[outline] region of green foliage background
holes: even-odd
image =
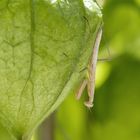
[[[99,58],[108,57],[107,51],[107,47],[109,47],[112,59],[111,62],[98,62],[97,75],[97,81],[95,98],[94,105],[93,109],[89,110],[83,105],[85,98],[87,98],[86,91],[81,100],[76,102],[74,93],[70,95],[59,108],[56,112],[55,128],[54,132],[55,140],[121,140],[140,140],[140,0],[106,0],[106,2],[103,10],[104,18],[104,34],[101,45],[100,53]],[[8,135],[2,126],[0,126],[0,140],[10,140]]]

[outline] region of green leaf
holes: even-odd
[[[96,3],[91,0],[55,0],[57,1],[49,0],[17,0],[13,1],[5,0],[1,0],[0,3],[0,121],[13,137],[13,139],[21,140],[30,138],[33,131],[51,112],[53,112],[69,93],[73,92],[84,78],[87,71],[79,72],[88,65],[89,59],[92,53],[93,44],[98,30],[102,22],[102,14]]]

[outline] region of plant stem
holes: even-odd
[[[54,140],[54,125],[55,117],[55,113],[53,113],[49,118],[44,121],[39,129],[39,139],[44,140]]]

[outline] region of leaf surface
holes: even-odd
[[[36,127],[52,112],[56,109],[56,108],[65,98],[69,93],[73,92],[84,78],[86,73],[86,71],[79,72],[87,66],[92,52],[93,46],[98,29],[100,27],[102,20],[102,14],[96,3],[91,0],[55,0],[57,1],[49,0],[1,0],[0,3],[0,120],[4,126],[15,139],[19,140],[28,138]]]

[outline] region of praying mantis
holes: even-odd
[[[89,108],[89,109],[93,107],[94,103],[93,105],[94,98],[95,86],[95,82],[96,68],[98,57],[98,53],[101,40],[102,36],[102,28],[100,27],[97,34],[93,49],[92,55],[89,63],[88,70],[88,75],[83,81],[77,93],[76,92],[76,96],[77,100],[79,100],[83,92],[83,91],[86,87],[87,85],[88,97],[89,97],[88,101],[85,101],[84,104],[85,106]]]

